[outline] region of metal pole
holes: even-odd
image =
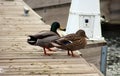
[[[109,47],[105,46],[102,46],[101,51],[101,59],[100,66],[100,70],[104,75],[105,76],[106,76],[106,68],[107,56],[107,48]]]

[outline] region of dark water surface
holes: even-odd
[[[109,25],[105,26],[102,26],[102,34],[103,36],[107,42],[108,47],[107,60],[107,69],[106,67],[107,71],[107,75],[105,76],[120,76],[120,25],[110,25],[110,28]]]

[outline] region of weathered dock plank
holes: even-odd
[[[46,24],[42,21],[40,16],[39,16],[28,6],[22,1],[24,0],[15,0],[11,1],[5,0],[0,0],[0,29],[1,27],[0,34],[0,76],[102,76],[94,67],[78,54],[78,57],[75,57],[67,56],[67,51],[61,50],[54,48],[53,49],[58,51],[54,52],[47,52],[51,54],[51,56],[45,56],[43,53],[43,49],[40,47],[36,46],[32,46],[27,43],[27,36],[30,34],[34,34],[42,30],[49,30],[50,26]],[[23,6],[29,7],[30,11],[28,16],[24,16]]]

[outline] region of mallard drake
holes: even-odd
[[[73,51],[78,50],[84,48],[87,43],[86,39],[87,37],[84,30],[78,30],[76,33],[70,34],[67,35],[58,39],[53,41],[54,42],[51,42],[52,45],[58,48],[63,49],[68,51],[68,55],[71,55],[72,54],[73,58],[75,56],[73,52]],[[71,54],[70,53],[71,50]]]
[[[50,31],[45,31],[47,30],[41,31],[38,33],[34,35],[30,35],[28,36],[29,38],[28,37],[27,41],[29,44],[42,47],[44,51],[44,55],[49,55],[51,54],[47,54],[46,49],[49,49],[47,50],[52,51],[50,48],[54,47],[53,46],[50,42],[55,40],[59,38],[60,37],[58,33],[57,34],[57,29],[60,28],[60,24],[57,22],[53,22],[53,24],[51,26]]]

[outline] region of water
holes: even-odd
[[[108,47],[107,60],[107,64],[106,71],[107,69],[106,73],[106,76],[120,76],[120,30],[114,30],[110,31],[111,30],[107,31],[103,31],[103,35],[105,38],[107,42]]]

